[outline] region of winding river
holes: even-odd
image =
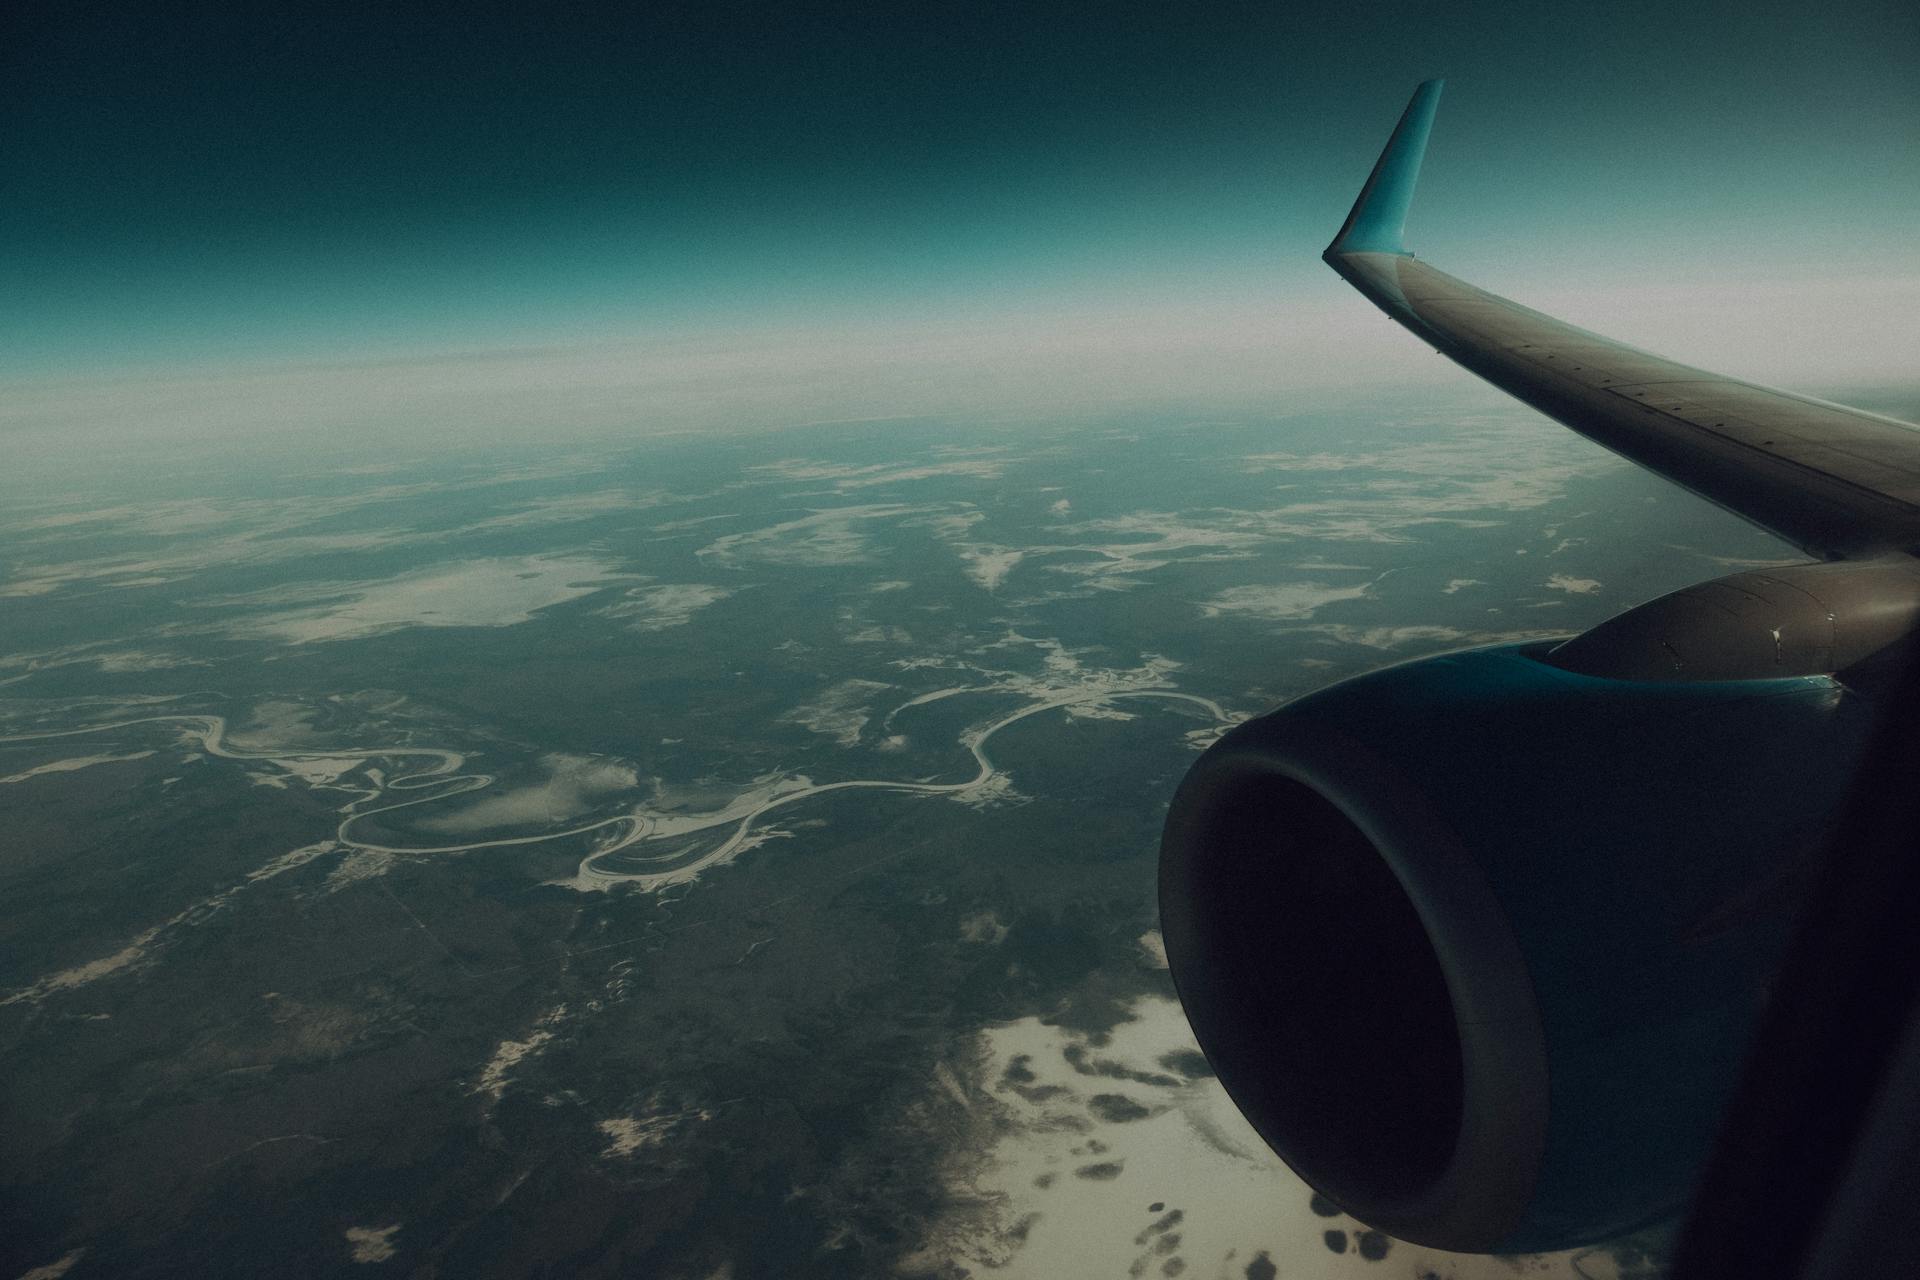
[[[365,809],[355,800],[336,828],[335,839],[342,848],[396,856],[427,856],[542,843],[602,833],[598,847],[582,860],[575,875],[555,883],[585,891],[602,890],[624,882],[652,890],[693,879],[704,870],[727,862],[748,846],[763,815],[820,795],[859,788],[925,795],[982,794],[1003,776],[986,751],[991,737],[1013,724],[1047,711],[1137,698],[1187,703],[1206,711],[1220,727],[1238,720],[1212,699],[1165,688],[1078,689],[1045,695],[960,738],[976,764],[975,776],[959,782],[941,783],[886,779],[856,779],[815,784],[803,778],[750,793],[718,811],[689,815],[651,813],[639,808],[549,832],[436,845],[390,845],[355,835],[356,826],[378,815],[448,799],[493,785],[493,774],[463,772],[466,756],[446,749],[408,746],[353,747],[301,750],[241,747],[231,740],[227,718],[210,712],[147,716],[58,731],[0,736],[0,743],[92,736],[147,725],[176,724],[211,757],[281,763],[427,759],[430,767],[374,778],[375,786],[364,793],[366,801],[384,799],[396,793],[423,792]],[[616,854],[647,842],[683,841],[687,836],[723,829],[727,834],[693,857],[664,854],[653,869],[623,870],[608,866]],[[993,686],[941,691],[945,694],[1006,692]],[[929,699],[924,694],[894,712]]]

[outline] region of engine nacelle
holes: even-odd
[[[1161,925],[1173,976],[1197,1039],[1232,1098],[1273,1149],[1309,1183],[1362,1222],[1412,1242],[1459,1251],[1524,1251],[1590,1243],[1680,1209],[1711,1140],[1827,822],[1838,808],[1870,725],[1864,702],[1829,677],[1651,683],[1599,677],[1546,663],[1546,645],[1483,649],[1430,658],[1342,682],[1235,728],[1201,758],[1180,788],[1168,818],[1160,865]]]

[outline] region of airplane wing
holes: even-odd
[[[1347,678],[1235,726],[1195,762],[1170,805],[1158,866],[1161,939],[1187,1019],[1219,1082],[1267,1144],[1325,1199],[1373,1229],[1438,1249],[1507,1253],[1578,1247],[1663,1219],[1685,1206],[1741,1073],[1758,1011],[1782,981],[1781,958],[1814,872],[1835,865],[1848,885],[1861,864],[1855,837],[1824,843],[1850,793],[1886,785],[1860,764],[1875,747],[1874,723],[1898,707],[1920,640],[1920,431],[1891,420],[1694,369],[1560,322],[1429,267],[1405,251],[1402,232],[1441,86],[1419,88],[1325,260],[1394,319],[1460,365],[1597,442],[1832,562],[1745,570],[1657,597],[1569,638],[1454,650]],[[1842,1019],[1821,1052],[1845,1058],[1865,1019]],[[1760,1074],[1750,1106],[1776,1111],[1780,1093]],[[1748,1124],[1722,1163],[1746,1160]],[[1777,1149],[1798,1157],[1800,1129],[1785,1131]],[[1869,920],[1857,894],[1831,901]],[[1782,1019],[1776,1037],[1811,1025]]]
[[[1855,559],[1920,547],[1920,428],[1885,417],[1693,368],[1589,332],[1475,287],[1417,259],[1403,247],[1403,229],[1443,83],[1434,79],[1417,89],[1344,225],[1322,257],[1333,269],[1399,323],[1457,364],[1589,438],[1823,559]]]

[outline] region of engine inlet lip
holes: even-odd
[[[1452,1152],[1437,1175],[1407,1191],[1327,1188],[1329,1197],[1362,1222],[1414,1243],[1461,1251],[1490,1250],[1515,1233],[1531,1203],[1547,1143],[1548,1075],[1545,1035],[1522,953],[1487,878],[1447,823],[1396,765],[1296,706],[1240,725],[1205,755],[1183,784],[1169,813],[1159,866],[1162,931],[1173,978],[1204,1051],[1212,1004],[1208,983],[1209,956],[1198,927],[1199,909],[1193,900],[1197,843],[1207,830],[1209,809],[1262,779],[1300,783],[1338,811],[1369,841],[1404,890],[1428,936],[1443,977],[1459,1038],[1461,1078],[1460,1123]],[[1289,1151],[1286,1135],[1262,1132],[1263,1139],[1310,1183],[1318,1182],[1312,1159]],[[1222,1083],[1246,1111],[1232,1065],[1215,1062]]]

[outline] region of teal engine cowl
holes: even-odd
[[[1172,974],[1196,1037],[1232,1098],[1271,1147],[1310,1184],[1362,1222],[1409,1241],[1458,1251],[1513,1252],[1573,1246],[1641,1226],[1681,1208],[1711,1141],[1813,862],[1871,726],[1865,702],[1828,676],[1693,682],[1630,681],[1579,674],[1540,660],[1549,646],[1512,646],[1443,655],[1344,681],[1235,728],[1205,754],[1184,781],[1168,814],[1159,867],[1162,929]]]

